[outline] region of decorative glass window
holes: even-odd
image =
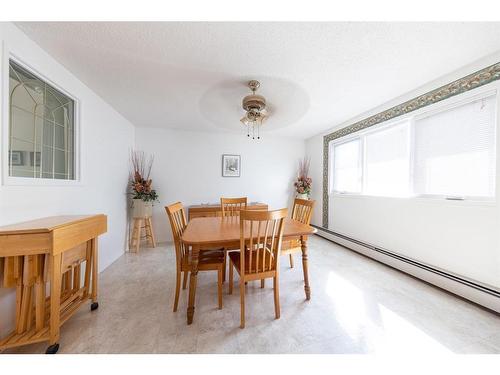
[[[9,64],[9,153],[8,166],[9,176],[15,177],[53,179],[75,180],[75,101],[69,97],[10,59]]]

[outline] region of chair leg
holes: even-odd
[[[274,291],[274,295],[275,313],[276,319],[279,319],[280,317],[280,310],[279,291],[279,282],[277,277],[274,277],[273,280]]]
[[[222,293],[223,275],[223,270],[221,267],[218,271],[218,305],[219,309],[222,309]]]
[[[245,284],[241,278],[240,279],[240,305],[241,311],[240,328],[245,328]]]
[[[290,268],[294,268],[293,255],[294,254],[289,254]]]
[[[224,254],[223,269],[223,282],[227,281],[226,280],[226,271],[227,265],[226,267],[227,261],[227,252],[228,251],[224,250]]]
[[[261,288],[264,288],[265,286],[265,279],[261,279]]]
[[[177,311],[179,296],[180,289],[181,283],[181,271],[178,269],[176,273],[176,288],[175,292],[174,303],[173,312],[175,312]]]
[[[229,260],[229,294],[232,294],[233,290],[233,264],[231,260]]]
[[[183,283],[182,288],[185,290],[186,289],[189,272],[188,271],[184,271],[183,279]]]

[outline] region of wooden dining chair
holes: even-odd
[[[182,203],[178,202],[165,207],[171,226],[174,241],[176,256],[176,286],[173,311],[177,311],[180,289],[182,272],[184,272],[183,283],[182,288],[186,289],[188,275],[191,270],[191,255],[189,247],[181,241],[182,235],[187,225],[186,216]],[[222,310],[222,284],[224,261],[224,250],[200,250],[198,269],[200,271],[217,271],[218,275],[218,307]]]
[[[220,197],[221,211],[221,217],[234,217],[239,216],[241,210],[247,210],[247,197],[235,198],[228,198]],[[224,265],[223,282],[226,278],[225,276],[226,270],[227,256],[227,252],[233,250],[238,250],[238,247],[234,248],[224,248],[225,253],[224,260]]]
[[[313,210],[315,202],[314,200],[308,200],[296,198],[294,201],[291,218],[305,224],[309,225],[311,220]],[[300,253],[302,252],[300,239],[293,239],[291,240],[283,241],[281,251],[281,255],[289,255],[290,267],[292,268],[294,267],[293,256],[294,253]]]
[[[232,294],[233,284],[233,266],[240,276],[239,284],[240,288],[241,317],[240,328],[245,328],[245,282],[255,280],[264,280],[267,278],[273,278],[275,314],[277,320],[280,316],[279,289],[279,257],[284,227],[284,219],[287,215],[288,210],[285,208],[280,210],[270,211],[258,211],[244,210],[240,211],[240,252],[229,252],[230,265],[229,272],[229,294]]]
[[[241,210],[246,210],[247,206],[247,197],[237,198],[228,198],[220,197],[221,207],[221,213],[223,217],[232,216],[238,216]]]

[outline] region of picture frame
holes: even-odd
[[[10,151],[10,164],[13,166],[22,166],[23,164],[23,152],[21,151]]]
[[[35,152],[30,152],[30,166],[40,167],[41,161],[41,152],[39,151]]]
[[[240,177],[241,173],[241,156],[232,154],[222,154],[222,177]]]

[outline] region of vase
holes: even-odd
[[[150,200],[150,202],[146,202],[140,199],[133,199],[133,207],[132,216],[135,218],[144,218],[151,217],[152,215],[152,210],[153,204]]]
[[[302,193],[297,193],[296,198],[307,200],[309,199],[309,198],[308,194],[304,193],[300,194]]]

